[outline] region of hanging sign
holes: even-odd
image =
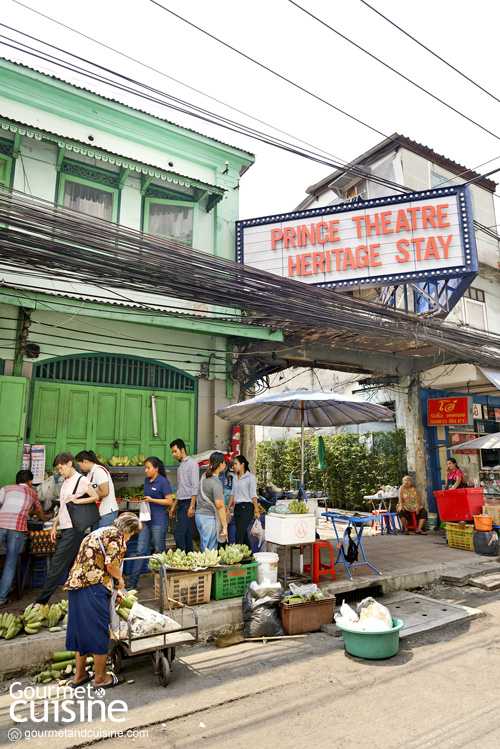
[[[428,279],[454,278],[478,272],[478,265],[469,188],[465,186],[452,186],[421,192],[394,195],[387,197],[247,220],[237,222],[236,255],[238,261],[282,277],[328,288],[350,288],[356,286],[374,286],[424,282]]]
[[[458,424],[472,424],[473,419],[472,396],[465,396],[461,397],[428,399],[428,426],[442,426]]]

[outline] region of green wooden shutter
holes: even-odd
[[[2,458],[0,462],[0,486],[15,483],[15,476],[22,466],[22,456],[25,432],[29,387],[29,379],[24,377],[0,376],[0,451]]]

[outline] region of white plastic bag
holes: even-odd
[[[355,625],[359,622],[359,618],[355,611],[347,604],[346,604],[344,600],[340,608],[340,613],[335,613],[334,618],[335,622],[341,626],[348,628],[357,628]]]
[[[317,584],[297,585],[293,583],[289,583],[289,587],[293,595],[304,596],[309,596],[317,592],[318,588]]]
[[[259,541],[259,548],[265,539],[265,533],[264,529],[260,520],[255,519],[251,530],[250,535],[257,537]]]
[[[139,513],[139,520],[142,522],[151,520],[150,502],[142,501],[140,506]]]
[[[385,625],[385,629],[392,629],[393,626],[391,614],[387,608],[374,600],[372,597],[366,598],[358,604],[357,609],[360,621],[364,621],[368,618],[378,619]]]

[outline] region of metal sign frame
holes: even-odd
[[[311,286],[341,290],[346,290],[350,288],[412,284],[419,284],[431,279],[435,281],[470,276],[479,272],[473,220],[473,211],[469,187],[465,185],[451,186],[372,199],[324,207],[237,221],[236,226],[236,260],[241,263],[245,263],[245,231],[249,228],[269,225],[292,221],[319,218],[324,221],[330,217],[334,221],[338,217],[370,209],[380,209],[401,206],[405,204],[422,202],[456,196],[458,209],[458,229],[462,253],[462,261],[445,268],[425,271],[413,270],[399,273],[383,272],[348,280],[306,281],[301,277],[294,278]],[[268,251],[272,252],[270,242]],[[254,267],[261,266],[250,263]],[[278,275],[287,278],[291,276]]]

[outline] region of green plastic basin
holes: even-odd
[[[392,657],[398,653],[399,647],[399,630],[405,625],[402,620],[392,617],[393,628],[384,632],[366,632],[347,629],[338,624],[336,625],[342,632],[345,649],[349,654],[366,659],[383,659]]]

